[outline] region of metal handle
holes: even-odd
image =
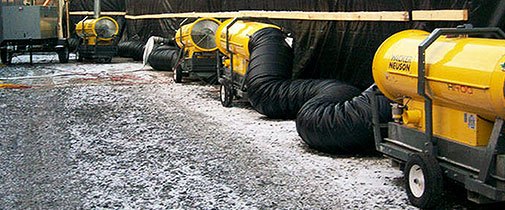
[[[234,17],[231,22],[226,26],[226,38],[225,36],[226,42],[226,50],[229,55],[230,55],[230,75],[231,81],[233,81],[234,75],[234,66],[233,68],[234,62],[234,57],[232,52],[230,51],[229,46],[229,30],[239,19],[238,17]]]

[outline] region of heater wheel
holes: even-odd
[[[12,55],[11,54],[6,51],[8,50],[1,50],[0,52],[1,62],[6,65],[11,64],[12,59]]]
[[[64,48],[60,50],[57,52],[60,63],[68,63],[69,59],[69,51],[68,47],[64,47]]]
[[[79,62],[83,62],[84,61],[84,57],[81,55],[79,51],[77,51],[76,54],[76,60]]]
[[[231,107],[231,106],[233,99],[233,91],[231,87],[228,82],[223,82],[220,87],[220,98],[221,104],[225,107]]]
[[[174,80],[176,83],[181,83],[182,81],[182,69],[179,67],[175,67],[173,70],[173,74]]]
[[[404,169],[406,190],[410,202],[415,206],[423,209],[436,207],[442,199],[443,185],[442,171],[441,170],[437,160],[431,155],[419,153],[417,154],[411,154]]]

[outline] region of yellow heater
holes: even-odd
[[[193,57],[194,53],[201,52],[209,52],[217,50],[216,44],[214,40],[216,31],[221,22],[213,18],[200,18],[192,23],[184,25],[177,31],[175,36],[175,40],[178,46],[183,49],[188,53],[188,57],[191,58]]]
[[[478,38],[469,38],[465,36],[443,36],[435,41],[426,52],[426,71],[427,93],[433,100],[433,131],[435,135],[473,146],[481,146],[487,144],[496,117],[505,118],[505,56],[505,40]],[[400,101],[407,107],[403,115],[403,124],[424,131],[424,99],[417,94],[418,60],[418,47],[422,41],[426,39],[429,33],[424,31],[416,30],[408,30],[393,35],[382,44],[376,53],[373,63],[373,77],[379,88],[387,97],[393,100]]]
[[[76,34],[80,37],[87,41],[87,44],[90,45],[105,43],[109,44],[109,42],[113,40],[114,37],[118,35],[119,31],[119,27],[118,23],[114,19],[110,17],[105,16],[100,18],[92,19],[85,19],[76,24]]]
[[[228,68],[230,67],[231,60],[230,59],[230,53],[233,53],[233,71],[239,75],[244,76],[247,70],[249,59],[250,53],[249,55],[248,45],[250,37],[256,32],[262,29],[267,28],[275,28],[280,29],[280,27],[274,25],[262,23],[243,20],[238,20],[233,23],[233,19],[228,19],[221,24],[217,30],[215,43],[217,44],[217,48],[224,54],[229,58],[223,61],[224,66]],[[227,38],[226,31],[228,27],[228,51],[227,49],[226,36]]]

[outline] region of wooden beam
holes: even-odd
[[[160,14],[140,15],[136,16],[130,15],[126,15],[126,19],[150,19],[173,18],[191,18],[206,17],[223,18],[248,17],[278,19],[312,20],[326,20],[349,21],[408,21],[409,17],[408,12],[400,11],[367,12],[314,12],[292,11],[240,11],[238,12],[227,12],[205,13],[170,13]]]
[[[207,13],[203,13],[191,12],[189,13],[169,13],[159,14],[137,15],[126,15],[125,18],[128,19],[136,20],[143,19],[155,19],[174,18],[196,18],[203,17],[224,18],[228,18],[239,17],[241,13],[237,12],[227,12]]]
[[[370,12],[363,11],[359,12],[316,12],[294,11],[240,11],[241,16],[246,17],[256,17],[261,18],[282,19],[305,20],[318,20],[351,21],[409,21],[409,16],[408,12],[402,11],[392,11]]]
[[[364,11],[358,12],[319,12],[297,11],[238,11],[234,12],[200,12],[178,13],[147,14],[145,15],[129,15],[125,12],[103,12],[104,15],[123,16],[127,19],[135,20],[146,19],[182,18],[195,18],[204,17],[225,18],[244,17],[300,20],[317,20],[340,21],[398,21],[405,22],[409,21],[409,15],[407,11],[390,11],[368,12]],[[468,21],[468,10],[416,10],[412,12],[412,21]],[[70,15],[93,15],[93,11],[75,11],[70,13]]]
[[[467,21],[468,19],[468,10],[415,10],[417,11],[412,11],[412,20],[415,21]]]
[[[94,12],[92,11],[73,11],[69,12],[69,15],[76,16],[90,16],[94,15]],[[115,16],[125,16],[126,14],[126,12],[101,12],[102,15]]]

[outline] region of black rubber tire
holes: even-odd
[[[0,53],[0,58],[2,63],[7,65],[11,64],[12,58],[6,50],[1,50]]]
[[[220,85],[220,101],[224,108],[225,107],[231,107],[232,105],[234,94],[233,96],[233,91],[230,85],[226,82],[225,82]]]
[[[79,62],[83,62],[84,60],[83,56],[78,52],[80,51],[77,51],[76,54],[76,60]]]
[[[422,209],[429,209],[437,207],[440,203],[443,196],[443,175],[437,160],[431,155],[420,153],[412,154],[407,161],[404,171],[405,177],[405,185],[409,201],[415,206]]]
[[[178,67],[174,67],[175,69],[173,70],[174,76],[173,75],[175,83],[181,83],[182,81],[182,69],[179,65]]]
[[[69,51],[68,47],[64,47],[62,50],[57,52],[60,64],[61,63],[68,63],[69,59]]]

